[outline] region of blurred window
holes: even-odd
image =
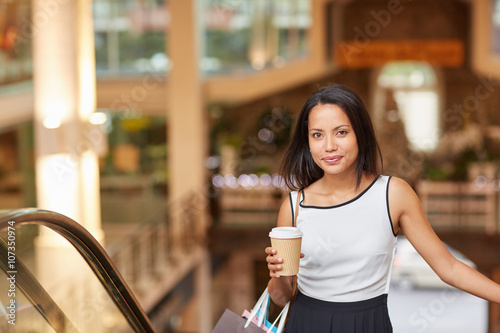
[[[167,29],[169,19],[165,0],[93,0],[93,7],[95,42],[96,66],[97,74],[103,76],[129,75],[153,72],[166,72],[170,66],[166,53],[166,40],[165,33]]]
[[[161,211],[165,207],[167,192],[167,133],[165,116],[151,116],[143,115],[138,111],[134,114],[123,115],[109,110],[100,110],[108,114],[106,126],[108,134],[108,143],[109,147],[107,155],[102,157],[100,162],[101,210],[103,223],[138,223]],[[123,202],[127,203],[125,208]]]
[[[231,74],[251,72],[269,67],[282,67],[289,61],[305,56],[308,51],[308,30],[311,24],[311,0],[199,0],[201,4],[200,9],[202,13],[202,57],[200,61],[200,67],[207,75],[216,74]]]
[[[308,30],[311,24],[311,0],[197,0],[201,27],[201,44],[200,69],[208,75],[246,73],[270,67],[282,67],[288,62],[308,55]],[[166,49],[170,19],[167,0],[93,0],[96,62],[97,74],[103,76],[130,75],[151,72],[167,72],[172,65],[168,58]]]
[[[491,13],[492,17],[491,36],[491,52],[495,55],[500,55],[500,0],[492,0],[492,7],[493,9]]]
[[[32,23],[31,14],[31,0],[19,0],[17,1],[0,1],[0,85],[15,83],[32,79],[32,70],[31,39],[33,36],[33,31],[37,25]]]
[[[380,87],[393,92],[393,97],[397,104],[397,114],[388,114],[394,118],[400,118],[404,125],[406,135],[412,149],[416,150],[431,151],[435,149],[438,143],[439,137],[439,96],[437,88],[437,78],[434,69],[426,63],[416,62],[392,62],[385,65],[380,72],[377,83]]]

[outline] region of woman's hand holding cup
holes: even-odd
[[[275,256],[277,252],[277,250],[272,248],[273,247],[266,247],[265,251],[267,255],[266,260],[268,264],[268,268],[270,272],[270,277],[273,278],[278,278],[280,277],[279,273],[282,269],[282,265],[283,259],[280,257]]]
[[[266,260],[268,264],[268,268],[270,272],[270,277],[273,278],[278,278],[281,276],[279,273],[282,269],[283,258],[275,256],[277,254],[277,250],[271,247],[268,247],[264,250],[267,255]],[[300,253],[300,258],[303,258],[305,255],[302,253]]]
[[[266,249],[268,268],[269,269],[271,278],[278,278],[281,276],[292,276],[297,274],[299,269],[299,259],[305,256],[300,252],[301,248],[302,234],[301,230],[295,227],[277,227],[272,229],[269,235],[271,242],[271,247],[267,247]]]

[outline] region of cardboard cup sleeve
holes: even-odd
[[[302,236],[300,229],[293,227],[276,227],[278,228],[273,228],[269,235],[271,240],[271,245],[277,252],[276,256],[283,258],[282,269],[279,273],[280,275],[285,276],[296,275],[299,270]]]

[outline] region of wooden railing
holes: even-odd
[[[442,182],[420,181],[416,188],[418,194],[421,200],[423,209],[431,225],[436,229],[471,230],[486,232],[488,234],[500,233],[499,212],[499,197],[498,192],[491,186],[487,184],[481,184],[481,186],[473,182]]]
[[[236,188],[225,188],[220,190],[220,215],[219,220],[222,225],[243,225],[247,226],[266,225],[275,225],[278,215],[279,208],[283,199],[283,196],[287,194],[282,190],[272,187],[267,187],[248,190],[241,187]]]

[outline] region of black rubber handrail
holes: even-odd
[[[113,301],[127,320],[135,332],[155,332],[151,322],[130,289],[104,249],[100,244],[85,228],[75,221],[68,217],[58,213],[50,211],[30,208],[16,210],[0,211],[0,230],[5,229],[9,226],[9,222],[14,221],[16,226],[33,224],[48,227],[63,236],[69,243],[73,245],[92,269]]]

